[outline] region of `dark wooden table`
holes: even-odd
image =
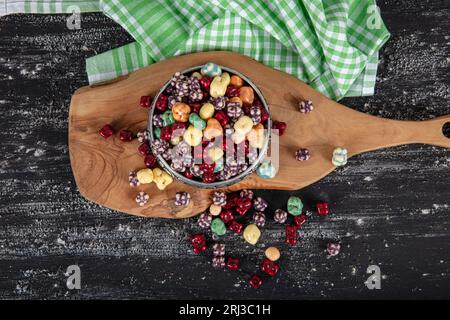
[[[74,90],[87,84],[84,68],[85,58],[132,41],[125,31],[102,14],[84,14],[82,18],[82,30],[67,30],[65,16],[14,15],[0,18],[0,298],[40,299],[137,298],[450,298],[450,150],[417,144],[364,154],[351,159],[348,165],[308,188],[294,193],[269,191],[259,193],[271,201],[270,211],[284,204],[290,194],[300,195],[309,205],[318,200],[330,200],[332,214],[325,220],[315,218],[303,228],[302,241],[295,247],[286,249],[282,242],[282,228],[271,221],[265,229],[264,243],[280,245],[283,249],[282,272],[275,280],[267,282],[257,291],[243,283],[263,254],[261,247],[251,249],[230,237],[225,239],[231,250],[246,261],[244,267],[248,274],[212,270],[207,258],[193,255],[186,240],[188,235],[196,230],[195,219],[174,221],[137,218],[108,210],[88,202],[79,195],[71,173],[67,143],[67,121],[70,97]],[[361,111],[390,118],[420,120],[450,113],[449,95],[450,9],[447,1],[399,0],[380,0],[382,15],[393,36],[382,51],[376,91],[373,97],[346,99],[342,103]],[[65,270],[71,264],[79,265],[82,273],[81,290],[67,290]],[[381,290],[368,290],[365,285],[367,267],[372,264],[380,266],[382,275]],[[329,239],[342,242],[341,255],[328,259],[323,249]]]

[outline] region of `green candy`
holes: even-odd
[[[294,216],[298,216],[298,215],[302,214],[303,204],[300,198],[299,197],[291,196],[288,200],[287,208],[289,213]]]
[[[226,232],[226,227],[223,221],[219,218],[216,218],[212,221],[211,226],[211,231],[215,234],[219,236],[221,236],[225,234]]]
[[[200,118],[198,114],[194,113],[191,113],[189,116],[189,123],[190,123],[195,127],[201,130],[204,130],[206,127],[206,122],[202,119]]]
[[[214,169],[214,173],[216,173],[223,170],[224,166],[224,165],[223,161],[219,161],[218,163],[217,161]]]
[[[160,136],[161,128],[158,128],[158,127],[154,129],[154,134],[157,139],[160,139]]]
[[[162,115],[162,117],[163,125],[166,126],[172,125],[175,121],[171,110],[166,110]]]

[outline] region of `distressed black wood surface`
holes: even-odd
[[[65,27],[65,16],[14,15],[0,18],[0,298],[41,299],[138,298],[450,298],[450,183],[450,151],[423,145],[404,146],[358,156],[350,160],[348,165],[308,188],[294,193],[269,191],[259,192],[270,201],[269,212],[285,203],[290,194],[300,195],[309,205],[318,200],[330,200],[332,214],[324,220],[315,218],[303,228],[301,240],[297,247],[287,248],[282,244],[283,229],[271,221],[265,229],[261,245],[275,244],[283,247],[282,272],[275,280],[267,282],[258,290],[251,289],[244,282],[262,257],[262,246],[252,249],[229,236],[225,239],[230,251],[243,258],[245,274],[212,270],[208,258],[193,255],[186,240],[188,235],[197,230],[193,219],[174,221],[137,218],[111,211],[88,202],[78,194],[71,172],[67,144],[67,121],[70,97],[74,90],[87,84],[84,68],[85,58],[133,40],[119,26],[100,14],[83,14],[82,29],[71,31]],[[380,2],[382,14],[393,36],[382,51],[376,93],[373,97],[345,99],[343,103],[361,111],[390,118],[418,120],[450,113],[449,94],[450,11],[448,1],[385,0]],[[71,264],[79,264],[82,274],[82,290],[69,291],[65,284],[65,269]],[[368,290],[364,284],[367,267],[372,264],[379,265],[383,274],[381,290]],[[342,241],[343,249],[339,256],[327,259],[323,249],[329,239]]]

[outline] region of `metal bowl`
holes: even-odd
[[[221,66],[221,69],[231,74],[237,75],[243,79],[247,84],[253,88],[254,92],[258,97],[269,115],[267,122],[267,128],[270,130],[265,130],[265,138],[263,147],[259,151],[258,158],[243,172],[227,180],[210,183],[205,183],[200,181],[188,179],[182,174],[173,170],[163,157],[159,154],[156,154],[157,161],[161,167],[177,180],[188,185],[199,188],[208,189],[224,188],[236,184],[255,171],[267,153],[270,139],[272,123],[268,106],[266,101],[262,93],[250,79],[241,73],[233,69]],[[153,118],[156,102],[160,94],[164,92],[170,83],[170,78],[155,96],[150,108],[148,121],[149,141],[151,146],[154,140],[153,127]],[[197,71],[199,72],[202,66],[195,66],[180,72],[185,75]]]

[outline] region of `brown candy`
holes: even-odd
[[[233,87],[239,88],[243,86],[244,84],[244,82],[242,78],[236,75],[232,75],[230,81],[230,85],[235,86]]]
[[[172,109],[172,113],[175,120],[181,122],[187,122],[189,118],[189,115],[191,111],[190,107],[186,104],[181,102],[177,102],[173,105]]]
[[[247,86],[244,86],[240,88],[239,92],[239,96],[241,99],[244,105],[248,105],[248,106],[252,105],[252,104],[254,100],[254,92],[252,88]]]

